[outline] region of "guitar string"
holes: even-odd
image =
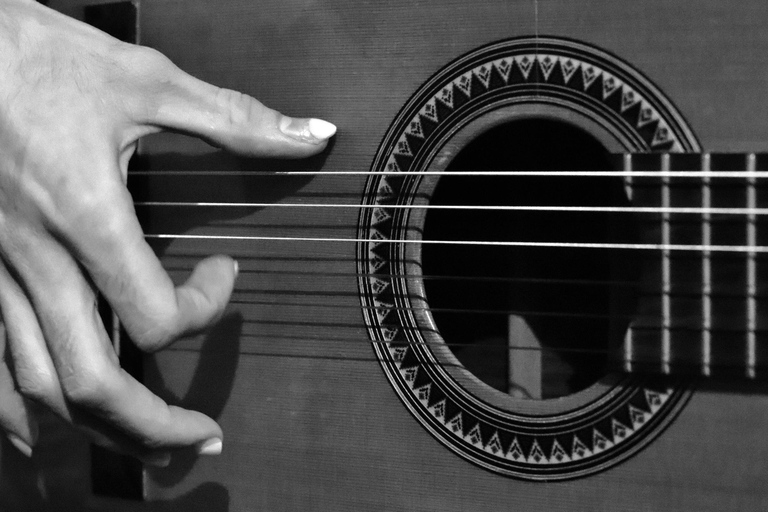
[[[445,341],[433,337],[429,340],[417,341],[412,339],[399,341],[395,340],[390,341],[363,337],[357,334],[348,336],[330,335],[317,335],[316,332],[290,335],[283,332],[278,333],[265,332],[265,326],[283,327],[289,322],[283,322],[263,320],[249,320],[243,319],[240,327],[250,327],[259,333],[255,334],[247,332],[241,334],[241,340],[257,339],[261,348],[268,349],[263,343],[280,342],[280,349],[290,349],[294,344],[299,345],[304,344],[316,348],[334,344],[339,345],[353,344],[358,345],[399,345],[458,348],[480,346],[471,342]],[[619,345],[614,352],[609,348],[600,348],[565,346],[537,347],[505,347],[511,351],[519,351],[538,352],[542,351],[602,355],[618,353]],[[333,328],[334,332],[346,329],[359,330],[360,324],[319,323],[315,322],[301,324],[302,327],[315,329],[324,328]],[[195,345],[180,340],[177,344],[169,346],[164,350],[180,349],[184,350]],[[411,327],[402,329],[406,331],[437,334],[435,330]],[[292,321],[289,325],[296,326]]]
[[[408,281],[431,281],[469,283],[474,285],[481,284],[535,285],[539,288],[550,286],[578,288],[610,288],[613,293],[623,290],[642,292],[644,296],[656,296],[657,294],[639,281],[624,281],[605,279],[578,279],[478,276],[418,275],[404,277],[397,274],[374,274],[377,279],[403,278]],[[294,277],[302,279],[348,279],[371,278],[370,274],[328,272],[253,270],[243,270],[242,259],[238,259],[241,263],[240,275],[245,276],[249,274],[260,276],[267,275],[274,275],[286,278]],[[670,294],[670,298],[687,300],[701,296],[701,280],[676,279],[675,284],[676,291]],[[249,289],[237,288],[238,292],[244,293],[284,295],[295,294],[313,294],[313,290],[289,290]],[[754,294],[715,291],[709,296],[716,300],[720,299],[731,300],[752,297],[756,300],[761,300],[761,296]],[[191,267],[181,267],[165,266],[166,271],[187,274],[193,272]],[[197,255],[190,258],[198,259]]]
[[[281,303],[277,301],[262,302],[258,301],[237,300],[236,298],[232,301],[234,304],[267,306],[269,305],[301,307],[323,306],[328,307],[327,303],[320,304],[318,303],[308,303],[305,301],[301,303]],[[333,275],[339,276],[339,275],[347,277],[351,276],[360,278],[361,274],[353,273],[330,273]],[[292,291],[286,291],[289,295],[290,293],[307,295],[307,290],[294,290]],[[239,290],[235,295],[246,293],[253,293],[255,290]],[[521,311],[522,314],[530,316],[532,315],[536,315],[537,313],[533,311]],[[317,276],[317,272],[301,272],[305,276],[309,275]],[[274,272],[282,275],[291,274],[291,272],[279,271]],[[547,315],[552,316],[563,316],[556,313],[546,312]],[[172,270],[188,271],[192,269],[186,268],[177,268]],[[348,294],[349,297],[358,297],[357,293],[353,294],[355,295]],[[632,317],[637,321],[643,320],[635,316]],[[632,360],[638,363],[642,363],[645,361],[639,360]],[[358,309],[362,308],[362,306],[349,306]],[[321,295],[329,296],[329,293],[318,293]],[[254,273],[260,273],[260,271],[247,271]],[[606,315],[605,318],[611,318],[612,315]],[[580,280],[582,284],[589,281]],[[189,258],[196,258],[196,256],[190,255]],[[388,308],[399,310],[404,308]],[[731,332],[743,332],[738,330],[734,330]],[[440,278],[445,276],[435,276],[433,277]],[[331,305],[329,306],[333,308],[337,306]],[[547,349],[556,351],[559,349]],[[689,330],[695,331],[698,329],[690,329]],[[449,344],[449,346],[455,346],[457,345]],[[616,320],[616,315],[612,316]],[[634,284],[632,283],[625,283],[623,284]],[[360,340],[358,340],[351,340],[356,342]],[[179,257],[177,254],[175,257]],[[514,348],[510,350],[516,350]],[[534,280],[537,281],[542,281],[540,280]],[[677,329],[680,330],[685,330],[683,329]],[[477,311],[472,312],[476,313]],[[244,274],[247,272],[243,272]]]
[[[234,304],[259,306],[304,307],[319,307],[324,309],[339,310],[352,309],[385,312],[423,312],[491,315],[508,316],[512,314],[519,316],[578,319],[588,319],[635,320],[636,325],[652,325],[658,317],[652,315],[593,313],[554,311],[542,311],[527,309],[513,309],[495,310],[475,308],[441,308],[422,306],[412,306],[408,307],[383,305],[374,307],[358,305],[328,303],[329,299],[357,299],[360,295],[356,292],[335,292],[301,289],[290,289],[276,290],[252,288],[236,288],[230,302]],[[324,300],[317,302],[307,300],[293,301],[246,299],[248,295],[265,296],[290,296],[315,297]],[[714,300],[723,299],[727,301],[745,300],[745,296],[733,293],[720,293],[714,292],[709,297]],[[700,298],[695,292],[671,294],[671,298],[685,301]],[[674,327],[680,330],[700,331],[702,329],[684,325]],[[646,302],[656,300],[660,294],[646,293]],[[747,332],[737,328],[722,328],[718,331],[737,332]],[[426,301],[426,299],[417,295],[411,295],[408,300]],[[176,269],[175,271],[191,272],[191,268]],[[255,272],[243,270],[241,277]]]
[[[403,204],[381,205],[338,203],[296,203],[244,202],[197,202],[175,201],[137,201],[133,204],[138,207],[180,207],[203,208],[285,208],[372,209],[414,210],[496,211],[568,212],[585,213],[659,213],[692,214],[753,215],[761,216],[768,215],[768,208],[692,207],[645,207],[597,206],[530,206],[508,205],[411,205]]]
[[[742,374],[745,367],[732,363],[726,363],[714,365],[714,373],[706,376],[697,371],[697,367],[701,364],[690,361],[674,361],[670,364],[673,375],[692,376],[718,379],[724,377],[732,377],[737,374]],[[271,357],[278,358],[329,361],[340,361],[344,362],[351,361],[365,363],[380,364],[379,360],[372,356],[336,356],[332,355],[276,353],[252,350],[241,350],[237,354],[267,358]],[[654,373],[660,373],[659,368],[660,364],[658,360],[644,359],[631,359],[630,361],[637,372]],[[425,367],[467,369],[463,364],[446,361],[419,361],[418,366]],[[609,362],[605,367],[605,375],[622,372],[618,365]],[[168,351],[199,353],[197,349],[173,348]],[[572,374],[563,374],[564,378]],[[765,369],[758,365],[758,370]]]
[[[297,336],[268,334],[250,335],[246,334],[242,336],[242,340],[257,339],[262,349],[269,349],[263,344],[270,343],[280,343],[282,348],[288,348],[302,344],[310,345],[315,348],[334,344],[341,345],[353,344],[358,345],[405,345],[415,347],[423,346],[430,348],[446,347],[459,349],[469,347],[488,346],[469,342],[421,341],[389,341],[358,337],[330,337],[314,338],[310,336]],[[609,348],[602,349],[565,346],[539,347],[503,347],[506,352],[542,352],[593,355],[599,356],[610,355],[619,355],[621,348],[617,345],[614,351]],[[176,346],[172,345],[163,350],[191,350],[189,343],[179,342]],[[291,352],[271,352],[276,355],[287,354]],[[500,349],[502,345],[491,345],[495,348]],[[245,322],[254,325],[260,325],[256,322]]]
[[[539,313],[535,312],[527,311],[529,312],[522,312],[529,315],[535,315]],[[544,314],[546,314],[552,316],[557,316],[557,315],[550,312],[548,312]],[[717,298],[716,294],[715,297],[716,298]],[[498,312],[496,313],[500,313],[502,312]],[[753,249],[755,248],[750,248]],[[479,311],[474,311],[477,312]]]
[[[278,263],[282,265],[288,262],[305,267],[312,265],[344,265],[355,266],[355,260],[351,258],[314,255],[310,257],[285,255],[275,256],[267,252],[253,256],[249,251],[239,252],[234,248],[228,246],[229,253],[241,263],[241,272],[287,276],[320,277],[372,277],[371,273],[319,270],[283,270],[271,268],[244,269],[250,260],[267,265]],[[498,276],[463,276],[422,274],[406,276],[377,271],[375,277],[385,279],[402,276],[406,279],[471,281],[480,282],[539,283],[546,284],[587,285],[635,287],[640,288],[644,285],[635,281],[604,279],[541,278]],[[210,254],[207,249],[198,253],[186,253],[170,252],[163,255],[167,270],[189,272],[196,261]],[[690,285],[699,290],[701,281],[675,280],[680,285]],[[416,260],[410,260],[404,263],[417,264]],[[184,265],[181,261],[190,261],[189,265]],[[150,243],[158,241],[150,239]]]
[[[433,280],[448,281],[467,281],[475,283],[481,283],[485,282],[496,283],[542,284],[582,286],[608,286],[618,288],[622,287],[633,288],[641,288],[641,284],[633,281],[615,280],[599,280],[552,278],[513,277],[493,276],[462,276],[421,274],[417,276],[405,276],[409,280],[420,280],[429,281]],[[273,270],[241,270],[241,274],[249,273],[263,275],[298,276],[317,278],[331,277],[348,278],[370,277],[370,274],[354,272],[291,271]],[[182,267],[166,266],[166,271],[175,271],[190,272],[192,268]],[[376,273],[377,278],[402,278],[403,276],[399,274]],[[184,257],[175,254],[174,257]],[[191,255],[187,257],[198,259]]]
[[[424,341],[403,340],[397,341],[376,340],[357,336],[313,337],[312,335],[294,336],[279,334],[262,333],[256,334],[242,333],[240,339],[238,354],[259,354],[277,357],[300,357],[323,358],[344,360],[354,358],[348,356],[306,353],[313,349],[326,350],[335,345],[345,348],[352,345],[367,346],[384,346],[384,345],[417,347],[421,346],[438,350],[442,347],[459,350],[474,347],[508,352],[547,353],[560,355],[609,356],[616,356],[616,368],[625,362],[618,342],[615,347],[597,348],[565,346],[515,347],[498,343],[494,345],[490,344],[438,340]],[[679,351],[687,346],[682,344],[674,346],[676,356],[673,365],[686,366],[698,370],[701,364],[700,353],[696,348],[686,351]],[[635,355],[631,361],[636,363],[659,367],[662,358],[651,350],[646,350],[644,355]],[[171,351],[200,352],[199,348],[188,342],[180,341],[164,350]],[[716,366],[722,369],[729,368],[744,369],[746,362],[735,361],[731,358],[721,358]],[[724,352],[732,353],[739,344],[731,341],[720,344]],[[263,327],[268,322],[243,321],[243,325]],[[315,324],[316,328],[332,328],[337,331],[341,326],[334,324]],[[420,364],[434,364],[445,367],[444,361],[433,362],[420,360]],[[353,357],[357,360],[378,361],[377,357],[365,358]],[[653,344],[645,344],[650,348],[660,349],[660,342]],[[278,344],[280,350],[270,350],[269,344]],[[293,350],[303,350],[309,348],[307,352],[298,354]],[[733,336],[733,332],[726,335]]]
[[[408,341],[394,342],[364,338],[312,338],[308,336],[262,335],[241,335],[237,355],[248,355],[329,360],[350,360],[379,363],[379,359],[373,355],[342,355],[330,353],[326,354],[311,351],[331,350],[334,345],[342,345],[341,351],[352,345],[369,346],[383,346],[391,343],[393,347],[402,346],[417,347],[422,346],[431,350],[443,347],[458,350],[474,347],[488,349],[488,345],[439,341],[421,342]],[[511,353],[528,353],[551,354],[565,357],[578,355],[582,356],[607,357],[604,363],[606,371],[621,371],[620,366],[626,362],[618,347],[601,349],[565,347],[507,347],[502,350]],[[674,372],[683,371],[688,374],[701,375],[701,354],[693,350],[686,353],[677,352],[671,364]],[[636,370],[660,372],[661,358],[647,350],[645,355],[635,355],[630,359]],[[742,374],[746,363],[735,361],[731,358],[721,357],[712,366],[719,372],[735,370]],[[451,366],[459,368],[466,366],[460,361],[456,363],[441,357],[439,361],[419,358],[418,365],[442,367]],[[201,352],[200,348],[182,342],[164,349],[168,351]],[[732,352],[735,343],[730,343],[726,348],[723,352]],[[280,350],[270,350],[269,344],[279,345]],[[491,345],[498,352],[503,349],[500,345]],[[309,346],[300,348],[299,343]],[[763,363],[757,367],[766,367]],[[211,350],[206,346],[206,353]]]
[[[393,305],[365,306],[357,304],[337,304],[329,303],[329,299],[358,299],[359,293],[329,292],[321,292],[314,290],[277,290],[236,288],[229,303],[235,304],[259,306],[275,306],[300,308],[309,307],[317,307],[326,310],[364,310],[382,312],[417,312],[450,313],[471,315],[504,316],[514,315],[526,317],[539,317],[581,319],[635,320],[639,324],[651,324],[659,317],[651,315],[604,313],[591,313],[560,311],[542,311],[531,309],[496,309],[418,306],[397,306]],[[714,293],[709,295],[710,299],[715,301],[722,300],[730,302],[741,300],[746,300],[747,296],[730,293]],[[300,296],[306,298],[311,297],[324,300],[315,302],[309,300],[289,301],[278,299],[260,299],[246,298],[250,295],[272,297],[281,297]],[[688,301],[701,299],[701,295],[694,292],[687,293],[674,293],[669,296],[673,300]],[[650,297],[645,302],[660,299],[661,294],[646,293],[643,297]],[[411,296],[406,300],[427,301],[425,297]],[[741,333],[741,329],[729,329],[721,328],[720,330],[737,331]],[[688,326],[681,326],[680,329],[695,329]]]
[[[234,304],[246,305],[269,306],[276,306],[284,307],[280,304],[276,304],[276,300],[257,304],[257,301],[237,300],[238,291],[235,295]],[[633,363],[640,364],[646,364],[652,366],[659,363],[657,358],[642,359],[640,358],[633,358]],[[287,303],[283,306],[303,307],[309,307],[328,306],[327,302],[321,304],[316,302],[309,303],[306,302],[292,305]],[[368,339],[364,339],[357,337],[353,338],[346,338],[346,341],[356,343],[365,342],[372,343],[379,343]],[[353,273],[332,273],[338,276],[347,277],[359,277],[361,274]],[[679,331],[700,332],[700,329],[682,327],[675,330]],[[198,255],[173,255],[174,258],[182,258],[187,257],[191,259],[196,259]],[[192,268],[184,267],[176,267],[170,270],[189,272]],[[246,275],[250,273],[258,274],[264,271],[241,270],[241,274]],[[291,290],[295,295],[306,295],[308,290]],[[555,347],[551,347],[543,349],[556,352],[561,350]],[[448,343],[448,347],[458,347],[464,344]],[[282,275],[291,274],[291,272],[281,271],[274,271]],[[248,322],[257,325],[263,325],[270,322]],[[272,339],[275,335],[265,334],[264,339]],[[730,331],[730,334],[745,332],[737,329]],[[300,275],[314,275],[314,272],[301,272]],[[349,298],[358,298],[358,293],[349,295]],[[596,350],[597,353],[605,354],[606,350]],[[330,342],[329,338],[324,336],[321,340]],[[733,368],[743,368],[738,364],[734,364]],[[355,309],[363,309],[362,306],[355,305]],[[254,260],[262,260],[265,258],[253,257]],[[509,350],[518,350],[520,347],[513,347]],[[590,349],[575,349],[578,351],[583,350],[590,351]],[[571,349],[565,348],[564,351],[568,352]],[[718,332],[728,332],[725,329]],[[283,260],[283,258],[272,258],[275,259]],[[720,364],[721,369],[726,367]],[[323,295],[330,296],[327,292]],[[530,312],[524,312],[524,314],[530,314]],[[353,327],[359,328],[359,324]],[[658,327],[654,331],[659,332]],[[341,341],[338,337],[335,341]],[[636,316],[635,321],[639,320]],[[730,340],[729,345],[733,344]],[[653,316],[651,320],[656,319]],[[318,324],[319,327],[324,324]],[[370,360],[375,362],[375,359]],[[303,337],[301,339],[307,340]],[[692,356],[695,358],[695,354]]]
[[[350,355],[338,355],[307,353],[272,352],[267,350],[245,349],[240,348],[237,356],[243,355],[263,357],[333,361],[350,361],[381,364],[380,360],[374,356]],[[678,360],[672,362],[672,373],[693,376],[705,376],[697,370],[701,362],[690,360]],[[634,358],[630,360],[638,372],[659,373],[660,361],[655,359],[645,358]],[[413,366],[444,368],[467,368],[460,362],[422,360]],[[724,362],[720,364],[713,365],[716,372],[727,372],[731,377],[733,372],[743,373],[744,366],[735,363]],[[164,349],[169,352],[176,352],[199,353],[199,349],[178,346]],[[611,372],[622,372],[618,364],[608,360],[604,366],[606,375]],[[519,351],[551,352],[549,350],[518,348]],[[569,370],[559,370],[566,371],[568,376],[572,375]],[[718,374],[706,376],[717,378]],[[599,356],[606,356],[603,351]],[[763,369],[760,364],[757,369]],[[279,341],[274,338],[270,341]],[[626,360],[622,359],[622,365]]]
[[[254,332],[240,332],[241,344],[249,345],[247,340],[257,340],[258,346],[266,351],[269,347],[264,344],[278,342],[280,351],[272,351],[276,355],[293,353],[291,349],[304,345],[317,349],[325,349],[330,346],[365,345],[424,346],[431,348],[447,347],[459,349],[469,347],[491,347],[509,352],[544,352],[566,354],[603,355],[613,355],[620,356],[622,346],[617,342],[612,348],[607,341],[602,348],[586,347],[576,347],[572,345],[543,345],[539,347],[517,347],[499,343],[494,345],[481,343],[446,341],[438,336],[438,332],[432,329],[417,327],[402,327],[402,331],[419,332],[428,337],[419,342],[412,339],[392,340],[373,339],[356,334],[348,336],[330,336],[324,335],[318,336],[315,332],[298,335],[277,334],[269,332],[269,328],[278,328],[282,331],[286,325],[314,330],[323,329],[332,329],[337,333],[341,330],[360,330],[361,324],[343,324],[336,322],[296,322],[265,320],[249,320],[243,319],[239,327],[250,327]],[[697,346],[685,345],[685,337],[681,343],[674,346],[677,358],[701,356]],[[730,354],[740,344],[734,341],[732,336],[745,333],[738,331],[718,331],[730,338],[719,345]],[[659,335],[661,331],[661,327],[652,329],[648,328],[637,330],[653,334],[657,342],[646,344],[649,349],[660,349]],[[634,361],[648,361],[660,363],[661,355],[647,350],[644,358],[641,353]],[[177,349],[189,350],[191,345],[187,342],[181,341],[165,350]],[[744,362],[734,361],[724,358],[721,365],[732,363],[734,367],[743,368]],[[675,333],[682,334],[699,332],[694,329],[677,329]],[[746,337],[741,343],[746,345]]]
[[[487,316],[496,316],[506,319],[512,315],[528,319],[561,319],[569,321],[578,321],[582,320],[593,321],[634,321],[636,328],[640,330],[644,329],[661,331],[662,327],[657,316],[648,316],[629,314],[603,313],[574,313],[528,310],[490,310],[430,307],[424,306],[415,307],[391,306],[380,307],[356,305],[330,304],[315,302],[283,302],[276,300],[242,300],[235,297],[230,300],[230,304],[245,306],[254,306],[265,307],[276,306],[286,308],[319,308],[325,311],[334,311],[353,310],[374,312],[383,314],[393,312],[423,313],[480,315]],[[672,325],[671,329],[680,332],[710,332],[727,333],[732,335],[752,332],[745,328],[734,327],[706,328],[683,324],[679,326]],[[746,314],[741,315],[740,321],[745,319]],[[758,333],[768,333],[768,331],[757,330]],[[687,323],[692,320],[687,318]]]
[[[302,327],[313,330],[325,328],[330,328],[337,332],[344,329],[358,329],[362,326],[358,323],[346,325],[338,322],[305,321],[247,320],[243,319],[242,325],[256,326],[257,335],[244,334],[242,339],[253,338],[258,339],[260,344],[282,340],[285,343],[309,343],[316,347],[330,346],[334,343],[371,344],[386,344],[386,341],[363,338],[356,335],[345,337],[310,334],[293,336],[283,334],[277,335],[265,331],[265,327],[276,326],[281,328],[285,324],[290,324],[293,328]],[[507,351],[532,351],[565,354],[590,354],[603,356],[613,354],[618,357],[618,350],[554,346],[534,348],[516,347],[506,347]],[[289,306],[305,308],[310,307],[329,307],[334,309],[338,306],[315,302],[292,304],[282,304],[272,301],[261,303],[254,301],[241,301],[234,299],[231,304],[238,305],[276,306],[281,307]],[[260,352],[240,350],[239,353],[280,357],[304,357],[330,359],[352,359],[345,356],[330,356],[330,357],[282,352]],[[698,368],[699,362],[697,351],[693,350],[685,357],[678,354],[678,360],[675,364]],[[656,357],[632,357],[632,363],[652,367],[658,366],[660,360]],[[735,344],[732,338],[733,334],[744,334],[744,331],[737,329],[732,330],[720,329],[715,331],[729,335],[728,348],[733,348]],[[437,344],[457,349],[463,347],[476,345],[471,343],[451,342],[443,342]],[[732,363],[717,364],[720,370],[731,368],[744,369],[742,364]],[[700,329],[679,326],[675,331],[698,333]],[[660,326],[641,329],[635,328],[636,331],[644,330],[659,333]],[[408,341],[407,345],[422,344],[430,345],[430,342],[418,342]],[[428,331],[431,329],[410,327],[404,329]],[[375,358],[355,358],[355,359],[377,362]],[[367,309],[360,306],[354,306],[354,309]],[[295,290],[297,294],[303,293],[303,290]],[[357,293],[348,296],[358,298]],[[181,346],[180,350],[191,350]],[[288,349],[290,345],[282,347]],[[675,346],[676,350],[682,346]],[[437,363],[444,367],[443,363]]]
[[[422,306],[369,306],[337,304],[331,304],[316,302],[292,302],[249,300],[239,299],[235,296],[229,302],[233,304],[261,306],[300,307],[314,307],[335,310],[364,310],[384,313],[395,312],[414,312],[449,313],[476,315],[495,315],[507,317],[511,315],[527,317],[539,317],[598,320],[602,319],[623,320],[644,320],[636,315],[601,314],[556,312],[529,310],[500,310],[432,307]],[[350,298],[359,296],[356,294],[347,294]],[[244,293],[236,292],[236,295]]]
[[[373,277],[377,279],[401,278],[411,282],[418,281],[428,282],[432,281],[466,283],[474,285],[487,284],[502,284],[522,286],[563,286],[585,288],[609,288],[614,291],[625,290],[634,290],[653,295],[653,289],[638,281],[632,281],[609,279],[576,279],[548,277],[475,276],[462,276],[422,274],[405,276],[400,274],[382,273],[368,274],[356,272],[306,271],[294,270],[256,269],[244,270],[248,260],[252,259],[260,263],[274,261],[285,263],[286,259],[266,256],[252,256],[234,255],[240,263],[242,277],[249,274],[260,276],[278,276],[284,279],[292,278],[307,279],[367,279]],[[699,295],[701,291],[701,280],[686,274],[675,280],[675,291],[671,294],[671,298],[690,298]],[[196,254],[185,255],[169,254],[164,259],[183,260],[192,260],[189,266],[165,265],[166,271],[186,274],[192,271],[192,267],[202,255]],[[720,292],[716,290],[711,296],[716,299],[745,297],[744,293],[736,293],[732,291]],[[320,259],[300,259],[302,264],[323,264]],[[725,288],[734,284],[738,286],[739,281],[734,279],[735,274],[731,272],[729,280]],[[333,263],[342,263],[342,260],[332,260]],[[747,289],[745,284],[739,289]],[[755,299],[760,298],[755,293]],[[307,289],[300,292],[307,293]],[[353,266],[352,262],[346,262]]]
[[[720,213],[728,215],[740,215],[744,214],[761,215],[765,214],[765,211],[754,209],[738,209],[730,208],[726,209],[678,208],[670,208],[666,209],[633,207],[634,208],[610,207],[599,207],[596,209],[588,207],[555,207],[553,211],[593,211],[616,212],[626,211],[634,213],[662,213],[665,211],[672,213],[703,213],[707,211],[714,213]],[[305,204],[289,205],[285,207],[295,206],[306,207],[327,207],[360,208],[362,205],[349,205],[345,204],[335,205],[309,205]],[[211,204],[208,206],[243,207],[254,207],[254,203],[248,204]],[[515,206],[504,209],[515,210],[527,210],[542,211],[541,207],[513,207]],[[678,172],[676,177],[700,177],[701,173],[697,172],[694,174],[688,175]],[[266,207],[280,205],[280,203],[264,203],[255,205],[257,207]],[[552,173],[525,173],[529,175],[541,175],[552,176]],[[736,177],[733,173],[729,172],[721,177],[733,178]],[[712,248],[707,246],[701,246],[698,250],[712,250]],[[419,208],[415,205],[403,205],[398,207],[413,208]],[[622,176],[628,176],[627,172],[621,172],[613,175]],[[462,206],[455,209],[474,209],[470,206]],[[660,176],[659,172],[654,172],[648,176],[656,177]],[[381,207],[377,205],[366,205],[362,207]],[[669,247],[666,246],[656,246],[662,250]],[[494,209],[494,207],[484,207],[479,209]],[[749,177],[754,178],[756,174],[750,173]],[[290,239],[287,237],[276,237],[279,239]],[[510,348],[510,350],[520,350],[519,346],[518,348]],[[500,174],[496,172],[491,174],[498,176]],[[652,363],[657,364],[657,360],[653,360]],[[594,177],[593,173],[586,176]],[[194,204],[194,206],[203,206],[200,204]],[[422,175],[425,172],[415,173]],[[636,176],[641,173],[632,173]],[[331,240],[334,241],[347,241],[345,240]],[[740,365],[734,365],[734,367],[740,367]],[[521,175],[519,172],[515,175]],[[471,173],[475,175],[478,173]]]
[[[736,170],[728,171],[672,170],[646,171],[642,170],[620,171],[591,170],[585,171],[516,170],[512,171],[498,170],[475,171],[471,170],[437,171],[373,171],[313,170],[267,171],[256,170],[238,171],[214,170],[183,170],[166,169],[156,170],[128,171],[128,177],[137,176],[161,177],[168,176],[232,176],[255,177],[316,176],[470,176],[510,177],[569,177],[592,178],[606,177],[633,178],[701,178],[706,174],[709,178],[736,179],[761,179],[768,178],[768,171],[746,171]]]
[[[488,276],[416,275],[403,277],[409,281],[435,281],[480,284],[512,284],[523,285],[587,287],[609,287],[614,290],[623,289],[642,289],[643,285],[639,282],[604,279],[596,279],[590,280],[582,279],[546,278]],[[316,279],[336,278],[355,279],[372,277],[371,275],[353,272],[296,271],[264,270],[247,270],[243,269],[242,259],[238,258],[240,265],[240,275],[243,276],[247,274],[280,276],[288,278],[292,277]],[[191,267],[166,266],[163,267],[169,272],[188,273],[192,271]],[[398,274],[376,273],[375,277],[381,279],[404,278]],[[700,281],[677,281],[682,288],[686,284],[695,289],[700,288]],[[189,256],[197,260],[198,256]]]
[[[269,241],[286,242],[364,243],[383,244],[425,244],[503,247],[546,248],[579,249],[615,249],[628,250],[690,252],[745,253],[768,254],[768,246],[681,244],[640,243],[563,242],[506,241],[462,240],[432,240],[357,238],[306,236],[307,237],[289,236],[241,235],[207,234],[203,235],[163,233],[147,233],[143,236],[147,239],[164,240],[177,240],[261,242]]]
[[[382,305],[372,306],[365,306],[358,304],[335,304],[327,302],[332,299],[359,299],[359,293],[332,293],[309,290],[282,290],[276,293],[271,290],[244,290],[237,288],[229,302],[235,304],[248,305],[292,307],[296,308],[313,307],[329,310],[349,310],[374,311],[379,313],[404,312],[453,313],[471,315],[493,315],[507,317],[511,315],[527,317],[544,317],[555,318],[604,320],[634,320],[639,326],[652,324],[659,318],[655,315],[606,313],[593,313],[562,311],[551,311],[531,309],[494,309],[447,307]],[[317,297],[317,303],[309,300],[289,301],[277,299],[248,299],[242,295],[255,295],[284,297],[289,296]],[[746,301],[747,295],[713,294],[708,296],[713,300],[722,300],[729,303],[736,301]],[[690,309],[691,301],[700,300],[702,295],[689,294],[671,294],[671,299],[686,302]],[[703,330],[684,323],[701,318],[689,312],[682,325],[672,327],[687,330]],[[745,329],[721,327],[717,329],[711,328],[706,330],[749,332]],[[741,314],[729,313],[730,319],[744,320],[746,316],[746,304],[745,309]],[[410,296],[405,299],[427,303],[426,297]],[[652,298],[646,300],[645,304],[654,299],[660,299],[660,294],[645,295]]]

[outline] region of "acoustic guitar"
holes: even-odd
[[[70,476],[40,480],[51,506],[75,503],[92,510],[615,511],[768,510],[768,396],[767,210],[768,144],[768,5],[764,1],[722,2],[503,0],[402,2],[145,0],[138,4],[139,39],[201,79],[248,93],[287,114],[319,116],[337,124],[340,132],[324,155],[302,162],[236,159],[179,134],[145,139],[128,181],[147,235],[172,277],[182,280],[202,256],[221,252],[237,258],[241,271],[227,316],[205,336],[183,340],[142,362],[142,381],[166,400],[212,414],[225,430],[224,452],[217,458],[198,459],[179,453],[168,468],[139,470],[133,499],[105,495],[97,479],[110,471],[83,441],[71,441]],[[3,464],[27,464],[3,447]]]

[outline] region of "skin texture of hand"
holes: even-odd
[[[0,426],[18,448],[29,454],[36,441],[36,422],[29,403],[41,404],[89,434],[95,442],[155,464],[166,464],[173,449],[192,446],[202,453],[216,453],[221,448],[222,430],[212,419],[200,413],[168,405],[122,370],[97,312],[95,289],[101,292],[118,315],[133,341],[143,350],[156,351],[182,335],[203,329],[222,314],[236,279],[236,264],[227,256],[215,256],[200,262],[185,284],[175,287],[144,239],[125,185],[127,164],[140,137],[166,129],[197,136],[218,147],[247,156],[302,157],[321,152],[336,129],[325,121],[288,118],[243,94],[209,85],[183,73],[157,51],[124,43],[29,0],[1,0],[0,5],[0,275],[0,355]]]

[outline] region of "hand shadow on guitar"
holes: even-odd
[[[214,327],[205,334],[199,350],[197,365],[192,374],[191,381],[184,396],[180,397],[165,385],[163,373],[154,357],[147,357],[144,362],[144,380],[156,394],[171,404],[199,411],[215,419],[219,418],[232,391],[239,361],[240,341],[244,319],[238,311],[225,315]],[[170,466],[162,469],[146,469],[153,474],[153,481],[162,486],[171,486],[180,482],[190,471],[198,458],[193,449],[175,451]]]

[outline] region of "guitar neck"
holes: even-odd
[[[643,275],[636,316],[625,338],[622,357],[625,370],[691,374],[716,377],[762,378],[768,363],[767,331],[768,303],[763,283],[768,275],[765,214],[768,195],[765,180],[768,168],[768,154],[637,154],[623,156],[619,167],[624,173],[625,190],[633,207],[640,234],[639,248],[646,253],[642,256]]]

